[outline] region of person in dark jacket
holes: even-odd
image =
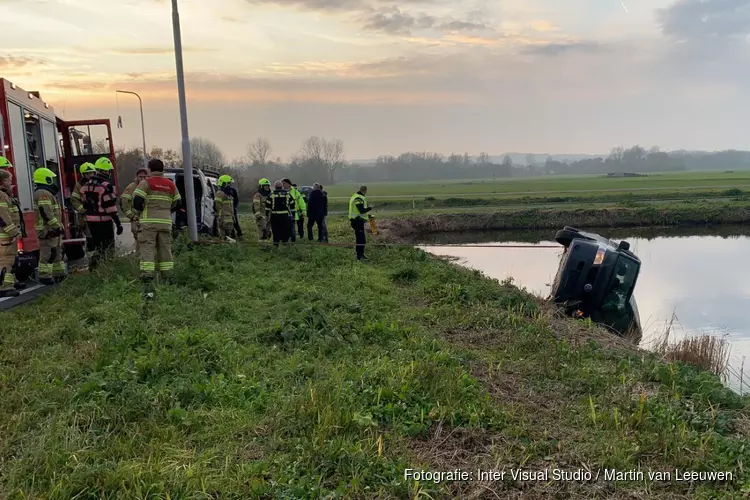
[[[313,226],[317,224],[318,234],[318,242],[322,242],[326,241],[326,236],[324,226],[324,220],[326,212],[326,207],[327,201],[319,183],[315,183],[312,190],[309,195],[307,210],[308,221],[307,225],[308,233],[308,240],[313,241]]]
[[[324,243],[328,243],[327,217],[328,213],[328,193],[324,189],[321,184],[320,188],[322,192],[324,201],[324,214],[322,222],[323,231],[324,235]]]

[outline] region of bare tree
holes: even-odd
[[[477,160],[477,164],[482,165],[486,165],[490,163],[488,153],[484,152],[482,152],[478,155]]]
[[[271,147],[269,141],[264,138],[258,138],[248,146],[248,155],[250,160],[253,165],[266,165],[271,151]]]
[[[197,168],[208,166],[214,169],[221,169],[226,163],[226,157],[215,143],[207,139],[195,137],[190,139],[191,154],[193,166]]]
[[[334,174],[335,170],[342,166],[344,162],[344,146],[342,140],[335,138],[329,141],[323,140],[323,158],[329,173],[331,183],[334,184]]]
[[[317,136],[312,136],[305,141],[297,157],[298,161],[306,163],[314,163],[319,164],[324,162],[325,152],[327,141],[324,139]]]
[[[526,165],[529,166],[533,166],[535,163],[535,156],[532,154],[527,154],[525,158],[526,160]]]

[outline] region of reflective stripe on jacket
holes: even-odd
[[[21,221],[19,211],[10,193],[3,189],[0,189],[0,245],[9,245],[21,233],[21,229],[20,225]]]
[[[280,215],[284,214],[288,216],[291,216],[294,209],[294,200],[288,191],[282,189],[280,190],[274,190],[265,201],[266,208],[270,211],[271,215]]]
[[[34,205],[36,213],[36,221],[35,228],[41,239],[47,238],[48,231],[55,230],[62,230],[61,215],[60,206],[56,198],[48,189],[43,186],[37,186],[34,192]]]
[[[128,219],[132,222],[135,220],[135,212],[133,208],[133,194],[136,189],[139,183],[135,181],[127,185],[120,199],[120,206],[123,212]]]
[[[134,208],[135,214],[139,219],[141,229],[145,231],[171,231],[172,223],[171,213],[177,209],[182,197],[174,183],[169,179],[164,177],[162,172],[152,172],[149,177],[141,182],[134,191]],[[135,202],[138,198],[142,199],[143,207],[142,212],[138,212],[139,204]]]
[[[350,199],[349,206],[349,219],[353,220],[359,218],[365,218],[365,214],[369,211],[367,201],[364,195],[357,191]]]
[[[81,191],[82,186],[81,181],[76,181],[73,191],[71,195],[71,203],[77,213],[81,214],[85,214],[85,209],[82,196]]]
[[[215,206],[216,204],[216,212],[218,221],[218,225],[222,227],[234,224],[234,200],[231,195],[222,190],[219,190],[216,195]]]
[[[293,187],[289,191],[289,193],[294,202],[295,207],[293,208],[295,220],[299,220],[300,216],[304,216],[306,212],[306,203],[302,194],[297,188]]]
[[[81,188],[80,192],[85,204],[86,221],[91,222],[106,222],[112,220],[112,215],[117,213],[117,199],[114,186],[110,181],[100,176],[95,175],[86,182]]]

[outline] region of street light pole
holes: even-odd
[[[172,9],[175,57],[181,120],[182,142],[182,150],[185,181],[186,207],[188,222],[188,231],[190,239],[194,242],[198,242],[197,223],[191,152],[190,147],[185,90],[180,24],[177,0],[172,0]]]
[[[147,154],[146,143],[145,128],[142,102],[141,97],[137,93],[129,91],[116,90],[116,93],[130,94],[134,95],[139,99],[142,131],[143,150],[143,154],[144,168],[146,168],[148,163]]]

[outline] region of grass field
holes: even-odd
[[[587,206],[593,204],[604,206],[630,206],[635,203],[658,203],[682,201],[750,201],[750,171],[734,173],[696,172],[655,174],[637,178],[607,178],[602,175],[546,177],[519,179],[458,181],[453,182],[433,181],[418,183],[409,182],[368,184],[368,199],[375,208],[376,213],[414,211],[458,211],[462,210],[483,211],[501,207],[519,209],[531,208]],[[329,196],[329,212],[339,213],[348,211],[348,200],[360,185],[343,184],[326,186]],[[245,201],[239,206],[242,212],[252,211],[250,203]]]
[[[254,243],[254,230],[248,226],[248,243],[187,249],[178,244],[175,283],[158,287],[155,305],[142,309],[136,262],[127,259],[66,281],[60,290],[29,305],[3,314],[0,354],[0,498],[213,499],[282,498],[493,498],[534,500],[546,498],[603,498],[706,499],[736,498],[750,487],[750,477],[742,466],[750,463],[748,400],[726,390],[715,376],[678,363],[666,364],[585,323],[559,318],[545,305],[516,289],[454,266],[409,247],[368,249],[369,263],[355,263],[352,249],[310,246],[261,250]],[[437,483],[404,479],[404,468],[446,471],[459,467],[466,471],[520,467],[532,472],[546,468],[579,469],[732,471],[732,482],[554,482],[481,481]],[[349,241],[352,235],[342,219],[331,223],[331,241]]]
[[[492,180],[408,182],[386,183],[368,183],[368,198],[388,197],[447,196],[469,195],[482,196],[504,194],[528,195],[570,192],[599,192],[607,190],[618,190],[622,192],[645,191],[652,190],[668,192],[677,189],[713,189],[750,188],[750,170],[731,173],[715,172],[695,172],[650,174],[644,177],[624,178],[608,178],[602,175],[574,176],[551,176],[532,178],[513,178]],[[325,186],[330,197],[350,197],[360,185],[349,184]]]

